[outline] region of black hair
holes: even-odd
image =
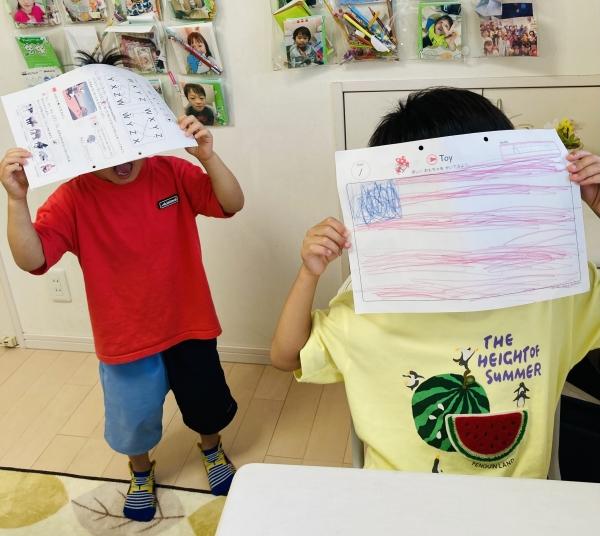
[[[369,140],[370,147],[448,136],[481,132],[515,129],[504,113],[483,96],[469,90],[447,87],[436,87],[411,93],[405,103],[400,101],[398,107],[383,117]]]
[[[131,65],[130,57],[125,54],[120,53],[117,48],[113,48],[105,53],[103,53],[101,49],[94,50],[91,54],[83,50],[77,50],[75,60],[77,65],[80,66],[95,64],[100,64],[117,66],[122,65],[127,67]]]
[[[454,19],[448,15],[444,15],[440,17],[434,22],[434,26],[439,22],[445,20],[447,20],[451,28],[454,24]]]
[[[298,35],[302,35],[306,37],[310,40],[312,38],[312,34],[308,28],[304,26],[299,26],[301,27],[296,28],[293,33],[293,38],[294,42],[295,40]]]
[[[186,85],[185,83],[183,90],[184,90],[184,94],[186,98],[187,99],[190,92],[194,92],[201,96],[207,97],[206,96],[206,91],[201,85],[193,83],[187,83]]]

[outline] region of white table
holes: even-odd
[[[355,469],[259,464],[242,466],[235,476],[217,531],[217,536],[385,536],[389,535],[498,536],[600,536],[600,484],[594,484],[524,479],[421,474]]]

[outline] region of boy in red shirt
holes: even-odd
[[[179,127],[197,140],[197,145],[186,149],[207,171],[183,159],[166,156],[146,158],[79,176],[59,186],[40,208],[32,224],[27,201],[28,182],[22,168],[31,154],[22,148],[9,149],[0,164],[0,179],[8,194],[8,241],[17,266],[34,274],[43,274],[68,251],[76,255],[82,268],[105,401],[105,438],[113,449],[129,456],[132,481],[125,501],[124,514],[133,520],[148,521],[155,515],[154,466],[147,453],[160,441],[163,402],[168,390],[172,389],[186,425],[202,436],[199,444],[213,494],[226,495],[235,470],[223,451],[218,433],[232,421],[238,407],[226,384],[216,347],[216,338],[221,332],[202,263],[201,248],[195,218],[198,214],[225,219],[242,209],[245,197],[236,178],[214,151],[212,134],[193,116],[180,117]]]

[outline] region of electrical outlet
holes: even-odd
[[[66,271],[62,268],[54,268],[48,271],[48,287],[51,299],[56,302],[71,302],[71,296],[66,276]]]
[[[11,348],[13,348],[17,346],[18,345],[16,337],[12,336],[7,336],[0,339],[0,346]]]

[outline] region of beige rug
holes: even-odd
[[[111,479],[101,479],[47,472],[6,468],[0,468],[0,535],[15,536],[21,535],[34,536],[65,536],[78,535],[117,536],[135,534],[150,536],[160,534],[166,536],[214,536],[225,498],[218,498],[203,490],[195,490],[162,485],[157,488],[158,507],[155,519],[147,523],[134,522],[124,517],[122,513],[124,498],[129,482]]]

